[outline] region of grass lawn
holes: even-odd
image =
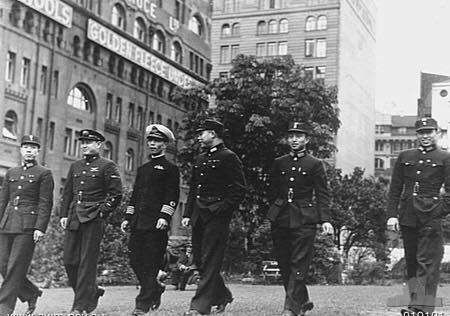
[[[386,308],[386,302],[389,297],[403,294],[403,289],[401,285],[392,286],[310,286],[310,295],[316,307],[306,315],[311,316],[328,315],[339,316],[346,315],[350,316],[361,315],[376,316],[399,315],[399,307],[391,308]],[[227,307],[227,312],[221,315],[235,315],[241,316],[255,315],[262,316],[281,315],[283,300],[283,290],[281,286],[273,285],[252,285],[230,284],[230,288],[234,296],[234,302]],[[101,298],[99,306],[96,311],[97,315],[106,315],[116,316],[129,315],[134,307],[134,298],[138,292],[137,288],[130,286],[121,287],[107,287],[105,296]],[[50,289],[44,290],[44,295],[39,299],[36,315],[65,315],[72,304],[73,295],[72,290],[68,288],[62,289]],[[160,310],[149,314],[159,316],[180,315],[189,308],[189,302],[194,293],[195,287],[189,287],[185,292],[175,291],[170,284],[163,296]],[[444,298],[444,307],[437,308],[438,316],[450,316],[450,285],[444,285],[438,288],[438,296]],[[18,302],[15,312],[20,315],[26,308],[25,304]]]

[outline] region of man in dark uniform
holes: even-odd
[[[72,309],[73,313],[92,312],[97,306],[98,300],[104,293],[104,289],[96,285],[97,270],[97,264],[100,248],[105,226],[105,219],[117,206],[121,202],[122,188],[121,179],[117,166],[113,161],[100,157],[99,152],[105,138],[102,134],[94,130],[85,129],[80,132],[80,147],[84,158],[73,163],[69,170],[63,193],[60,217],[61,226],[66,230],[64,249],[64,262],[70,285],[73,289],[75,294]]]
[[[40,143],[38,137],[31,135],[27,135],[22,137],[20,152],[22,159],[22,165],[8,170],[5,176],[0,197],[0,272],[4,278],[0,291],[0,315],[10,315],[14,310],[18,296],[22,302],[28,301],[28,309],[24,315],[30,315],[34,312],[38,298],[43,292],[25,277],[32,259],[35,244],[43,237],[49,223],[53,202],[53,195],[54,183],[52,174],[50,170],[38,164],[37,159],[40,148]]]
[[[317,224],[322,224],[323,233],[333,234],[333,228],[330,223],[329,196],[325,171],[322,161],[306,153],[306,145],[309,141],[309,130],[306,124],[295,121],[288,130],[288,142],[291,148],[291,153],[275,159],[270,176],[268,199],[271,204],[267,216],[270,221],[275,255],[278,261],[286,294],[282,316],[288,316],[305,315],[305,312],[313,308],[313,304],[309,299],[305,281],[313,255],[313,246],[315,238]]]
[[[223,140],[224,126],[220,122],[213,120],[207,120],[197,129],[199,142],[205,152],[199,155],[193,169],[191,184],[185,211],[183,217],[182,224],[187,227],[192,221],[192,240],[194,261],[200,272],[201,279],[190,305],[190,309],[184,316],[210,314],[212,306],[217,306],[215,312],[223,312],[227,304],[233,300],[231,292],[225,285],[220,272],[229,233],[229,224],[233,213],[238,207],[244,196],[246,184],[242,164],[236,154],[224,146]]]
[[[169,143],[174,141],[174,134],[166,127],[159,124],[152,124],[147,127],[147,144],[150,150],[151,160],[138,168],[132,195],[122,225],[123,232],[129,225],[131,229],[131,234],[129,242],[129,253],[130,263],[139,281],[140,291],[135,301],[135,308],[131,315],[144,315],[150,310],[155,310],[159,307],[164,289],[157,281],[158,272],[162,267],[168,241],[168,233],[169,225],[179,200],[179,171],[177,166],[166,159],[165,152]]]
[[[439,277],[439,269],[443,254],[443,240],[441,224],[442,218],[450,212],[450,153],[435,146],[439,135],[437,123],[433,118],[424,118],[417,121],[415,125],[419,147],[401,152],[394,166],[387,205],[388,218],[387,227],[396,231],[400,229],[404,245],[410,298],[409,308],[401,311],[402,315],[409,315],[420,312],[430,314],[434,311],[437,288]],[[443,185],[446,192],[439,193]]]

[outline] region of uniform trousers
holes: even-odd
[[[95,219],[85,223],[81,223],[78,230],[67,230],[65,238],[63,259],[69,282],[75,294],[73,303],[72,310],[91,311],[97,307],[98,297],[98,287],[96,282],[98,257],[100,252],[100,244],[103,237],[105,226],[104,220],[100,218]]]
[[[152,305],[157,304],[160,300],[163,289],[157,282],[157,276],[159,271],[163,266],[164,256],[168,241],[168,235],[167,230],[133,230],[130,236],[129,245],[129,254],[130,264],[138,279],[140,286],[140,291],[135,300],[136,307],[146,312],[148,312]]]
[[[225,284],[220,272],[229,235],[229,220],[222,217],[211,217],[208,222],[204,222],[201,216],[193,223],[192,238],[194,261],[199,268],[200,276],[200,280],[195,294],[191,301],[190,309],[195,310],[203,314],[210,314],[212,306],[232,302],[232,294]]]
[[[285,296],[284,309],[289,310],[297,314],[301,312],[303,304],[310,300],[306,286],[306,279],[310,264],[313,257],[314,249],[314,243],[316,232],[316,226],[306,226],[298,228],[294,228],[278,227],[272,223],[272,236],[274,244],[274,252],[279,265],[285,291]]]
[[[443,241],[442,230],[440,222],[436,220],[419,227],[415,227],[401,226],[402,237],[404,244],[410,299],[410,307],[416,308],[430,314],[434,311],[439,275],[440,264],[443,256]]]
[[[23,302],[27,301],[39,295],[40,291],[26,276],[29,266],[31,262],[35,245],[32,234],[0,234],[0,272],[3,278],[3,282],[0,291],[0,315],[12,314],[18,297]]]

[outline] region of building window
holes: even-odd
[[[25,30],[27,33],[31,33],[34,26],[34,16],[32,11],[31,10],[27,10],[26,14],[25,12],[25,17],[23,22],[23,26]]]
[[[264,21],[259,21],[257,25],[257,33],[258,35],[265,34],[266,32],[266,22]]]
[[[137,114],[136,118],[137,128],[138,130],[142,130],[143,129],[144,121],[144,114],[143,109],[140,105],[137,109]]]
[[[177,21],[182,21],[183,14],[183,10],[182,10],[184,6],[182,2],[179,0],[175,0],[175,4],[174,13],[175,19],[179,20]]]
[[[230,63],[230,48],[227,44],[226,46],[221,46],[220,51],[220,63],[223,64]]]
[[[20,5],[16,2],[14,2],[11,7],[10,20],[12,25],[17,27],[21,17],[21,9]]]
[[[269,0],[269,8],[272,9],[277,7],[277,1],[275,0]]]
[[[29,86],[29,82],[31,67],[31,60],[27,58],[23,58],[22,61],[22,65],[20,81],[20,85],[23,87],[27,87]]]
[[[131,148],[127,150],[125,154],[126,158],[126,170],[129,171],[133,171],[134,169],[134,152]]]
[[[240,34],[240,24],[238,23],[234,23],[232,26],[232,36],[239,36]]]
[[[110,120],[112,119],[113,109],[113,95],[109,93],[107,93],[106,100],[106,119]]]
[[[231,35],[231,28],[229,24],[224,24],[222,27],[221,32],[221,36],[223,37],[227,37]]]
[[[384,134],[384,127],[380,125],[376,125],[376,128],[375,133],[378,134]]]
[[[4,120],[4,126],[2,132],[3,137],[14,140],[17,140],[17,130],[18,120],[17,115],[14,111],[10,110],[6,113]]]
[[[240,49],[240,45],[231,45],[231,60],[233,60],[239,53]]]
[[[149,124],[154,124],[155,118],[155,113],[152,111],[150,111],[149,116]]]
[[[114,114],[114,118],[115,122],[120,123],[121,121],[122,103],[122,99],[119,97],[117,97],[116,100],[116,102]]]
[[[323,30],[327,29],[327,17],[323,15],[321,16],[319,16],[317,20],[317,30]]]
[[[313,79],[314,77],[314,67],[304,67],[303,70],[305,77],[306,78],[309,80]]]
[[[80,86],[75,86],[69,93],[68,99],[67,100],[67,104],[77,109],[89,112],[91,112],[91,103],[86,90]]]
[[[145,32],[146,28],[145,24],[142,18],[138,17],[134,22],[133,36],[137,39],[144,43],[146,36]]]
[[[317,42],[316,53],[316,57],[326,57],[326,39],[318,39]]]
[[[50,150],[52,150],[54,149],[54,145],[55,129],[55,122],[50,122],[49,129],[49,139],[48,143]]]
[[[14,81],[15,70],[16,60],[16,54],[10,51],[7,54],[7,58],[5,74],[6,75],[5,77],[6,81],[13,83]]]
[[[128,126],[130,127],[134,127],[135,121],[134,123],[135,113],[135,105],[133,103],[129,103],[128,110]]]
[[[41,94],[45,94],[47,89],[47,79],[48,73],[47,66],[42,65],[41,68],[40,79],[39,86],[39,90]]]
[[[224,13],[229,13],[236,12],[236,0],[224,0]]]
[[[113,147],[111,142],[109,141],[108,141],[104,143],[103,148],[103,157],[110,160],[113,160],[113,156],[112,158],[113,152]]]
[[[43,139],[42,135],[43,131],[43,120],[42,118],[38,118],[37,121],[36,125],[36,129],[35,134],[40,138],[38,139]]]
[[[124,70],[124,61],[121,57],[118,62],[117,71],[117,75],[119,78],[123,78]]]
[[[288,31],[288,20],[286,19],[281,19],[279,23],[279,32],[282,33],[287,33]]]
[[[153,36],[152,47],[153,49],[162,53],[166,52],[165,51],[165,38],[162,32],[161,31],[157,31]]]
[[[288,53],[288,42],[286,41],[282,42],[279,42],[278,45],[278,55],[287,55]]]
[[[261,57],[266,56],[266,47],[265,49],[266,44],[264,43],[257,43],[256,46],[256,55],[257,57]]]
[[[116,3],[113,7],[112,12],[111,23],[115,26],[123,30],[125,30],[126,22],[125,15],[125,11],[121,5],[117,4]]]
[[[180,43],[176,41],[175,40],[172,44],[171,49],[171,59],[178,63],[182,64],[182,49]]]
[[[201,21],[200,18],[195,15],[190,19],[189,24],[189,29],[193,32],[199,36],[202,36],[203,34],[203,26]]]
[[[56,69],[53,73],[52,82],[52,90],[51,90],[54,97],[55,98],[59,97],[58,96],[59,84],[59,71],[57,70]]]
[[[278,25],[276,20],[270,20],[268,24],[268,32],[269,34],[273,34],[277,33],[277,27]]]
[[[73,55],[77,57],[81,56],[80,55],[81,45],[81,41],[79,37],[80,36],[75,35],[73,39],[73,44],[72,42],[73,48]]]
[[[99,66],[100,66],[104,63],[102,63],[101,55],[101,51],[99,46],[98,45],[94,45],[93,55],[93,59],[94,65]]]
[[[267,45],[267,55],[270,56],[276,56],[278,52],[277,49],[277,43],[275,42],[269,42]]]
[[[375,150],[378,151],[383,151],[383,147],[384,147],[382,142],[376,142],[375,146]]]
[[[159,113],[157,116],[156,123],[158,124],[162,124],[162,117]]]
[[[376,158],[375,161],[375,168],[378,169],[384,169],[384,161],[382,159],[378,158]]]
[[[305,40],[305,57],[312,57],[314,56],[315,44],[315,40],[313,40],[307,39],[309,40]]]
[[[305,27],[306,31],[312,31],[316,29],[316,21],[315,17],[310,16],[306,18],[306,23]]]
[[[317,66],[316,69],[316,79],[325,79],[326,67],[327,66]]]
[[[72,155],[72,142],[73,138],[72,133],[73,133],[72,129],[68,128],[65,129],[64,144],[64,154],[68,155]]]
[[[226,78],[227,80],[229,75],[228,72],[219,72],[219,79],[225,80]]]

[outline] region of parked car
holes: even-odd
[[[281,276],[280,269],[277,261],[270,260],[272,261],[263,261],[262,263],[263,267],[262,269],[264,281],[265,284],[277,283],[281,280]]]

